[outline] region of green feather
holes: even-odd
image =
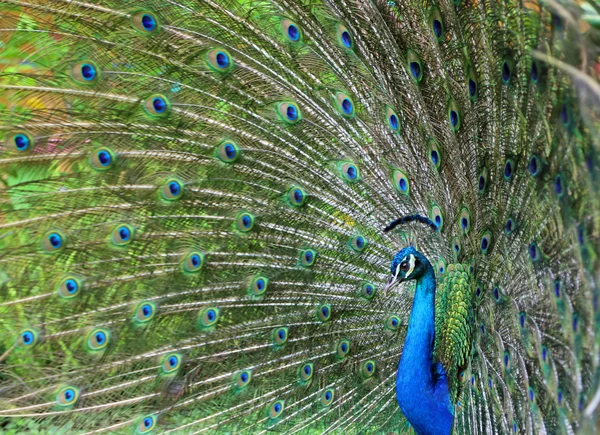
[[[414,292],[408,285],[388,290],[390,258],[409,243],[418,247],[436,269],[434,362],[440,362],[449,381],[455,416],[454,433],[568,433],[598,423],[600,309],[598,305],[600,198],[598,191],[599,88],[597,81],[597,8],[587,3],[520,3],[513,0],[422,2],[410,0],[236,0],[124,1],[6,0],[0,6],[0,346],[0,430],[9,433],[341,433],[408,433],[412,431],[395,398],[395,377],[406,334]],[[383,227],[403,215],[429,215],[438,231],[412,224],[395,233],[383,233]]]

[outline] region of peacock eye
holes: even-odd
[[[400,269],[403,271],[408,271],[410,267],[409,262],[405,261],[404,261],[400,264]]]
[[[181,366],[182,360],[182,355],[174,353],[172,354],[168,354],[164,357],[162,361],[161,368],[162,373],[167,375],[169,374],[173,374],[179,370]]]
[[[64,408],[75,404],[79,397],[79,389],[71,386],[66,386],[59,391],[56,396],[56,402],[58,406]]]
[[[251,380],[252,376],[252,374],[250,370],[243,370],[234,374],[233,378],[234,384],[234,388],[238,389],[238,390],[242,389],[248,385]]]
[[[233,64],[233,60],[230,54],[226,50],[222,49],[215,49],[208,52],[207,57],[207,62],[210,68],[215,71],[222,72],[228,72],[232,68]]]
[[[167,116],[169,112],[170,108],[170,103],[167,98],[163,95],[159,94],[154,94],[147,98],[144,103],[143,107],[147,115],[153,118],[158,118]]]
[[[97,328],[92,330],[88,336],[86,344],[90,351],[98,351],[106,348],[108,344],[110,339],[110,335],[108,331],[100,328]]]

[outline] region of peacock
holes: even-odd
[[[591,434],[599,430],[600,376],[600,171],[600,5],[572,0],[4,0],[0,1],[0,433],[5,434],[491,434]]]

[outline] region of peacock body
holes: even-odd
[[[552,434],[595,433],[600,395],[600,312],[598,305],[600,206],[598,164],[599,88],[594,76],[598,47],[596,5],[554,1],[476,0],[372,0],[3,0],[0,4],[0,193],[0,433],[318,434],[389,433],[444,434]]]

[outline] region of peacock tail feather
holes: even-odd
[[[600,115],[598,5],[571,1],[459,0],[177,0],[2,0],[0,8],[0,433],[237,434],[350,434],[409,433],[413,430],[397,404],[395,381],[416,291],[408,284],[386,291],[390,260],[403,246],[414,245],[432,264],[436,274],[434,363],[440,363],[451,390],[455,434],[570,434],[598,429],[600,394],[600,311],[598,304],[600,209],[598,158]],[[416,221],[384,234],[383,229],[399,216],[427,215],[436,232]]]

